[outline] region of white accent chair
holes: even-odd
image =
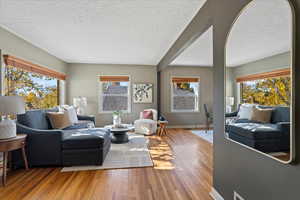
[[[136,120],[134,123],[135,129],[135,133],[147,135],[151,135],[156,133],[157,129],[158,113],[155,109],[147,109],[143,111],[152,111],[153,116],[153,120],[149,119],[143,119],[143,112],[140,113],[140,119]]]

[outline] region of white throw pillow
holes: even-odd
[[[242,104],[240,107],[238,114],[238,118],[241,119],[246,119],[250,120],[252,115],[253,107],[256,105],[252,104]]]
[[[69,107],[65,107],[64,109],[66,113],[67,113],[69,118],[72,123],[73,124],[74,124],[78,123],[78,119],[76,111],[74,107],[70,106]]]

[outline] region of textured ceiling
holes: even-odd
[[[271,56],[285,52],[290,51],[291,47],[291,29],[292,25],[291,10],[288,2],[283,0],[255,0],[245,9],[234,25],[228,39],[227,48],[227,53],[226,57],[228,66],[236,66]],[[184,65],[207,66],[212,66],[213,61],[212,50],[213,43],[212,34],[212,30],[210,30],[200,37],[180,55],[172,62],[172,65]]]
[[[202,6],[205,0],[0,0],[0,26],[14,33],[33,44],[45,50],[51,54],[67,62],[84,63],[138,64],[156,65]]]
[[[212,66],[213,64],[213,28],[211,27],[204,33],[193,43],[183,52],[171,63],[171,65],[175,65],[202,66]]]

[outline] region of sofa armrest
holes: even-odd
[[[234,112],[228,113],[225,114],[226,119],[228,117],[237,117],[238,113],[238,111]]]
[[[79,121],[80,120],[87,120],[92,121],[95,125],[95,116],[89,115],[77,115]]]
[[[21,124],[17,123],[17,133],[30,135],[31,134],[41,134],[39,135],[48,134],[57,135],[61,136],[62,134],[62,130],[56,129],[47,130],[37,129],[31,128]]]
[[[17,133],[25,134],[27,135],[26,142],[26,149],[29,165],[33,166],[50,165],[61,165],[61,145],[63,130],[43,130],[35,129],[25,126],[21,124],[17,123]],[[16,155],[13,159],[15,165],[18,165],[19,161],[22,160],[20,156]]]
[[[290,133],[290,129],[291,123],[289,122],[278,122],[277,125],[278,129],[283,133],[285,134],[289,134]]]

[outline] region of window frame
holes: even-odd
[[[104,111],[102,106],[100,105],[103,105],[103,98],[102,92],[103,94],[103,88],[102,86],[104,81],[100,81],[100,77],[103,76],[122,76],[127,77],[129,78],[128,85],[128,90],[127,94],[128,98],[128,109],[126,110],[122,110],[123,113],[131,113],[131,76],[129,75],[104,75],[102,74],[97,76],[98,87],[98,113],[101,114],[111,114],[115,111]],[[121,95],[117,95],[115,96],[119,96]]]
[[[60,82],[61,80],[56,77],[49,75],[47,75],[28,70],[7,64],[2,67],[1,68],[1,77],[3,81],[3,85],[1,93],[3,93],[3,95],[6,95],[5,92],[7,86],[7,81],[5,79],[6,73],[7,73],[9,68],[15,68],[20,70],[25,71],[29,73],[36,74],[40,76],[53,78],[54,79],[56,80],[56,85],[57,95],[56,102],[56,106],[59,106],[60,104],[60,96],[61,98],[60,89]],[[36,109],[50,109],[48,108],[33,108]]]
[[[200,95],[201,97],[200,90],[200,83],[201,81],[200,76],[180,76],[173,75],[170,79],[170,102],[171,100],[170,108],[170,112],[173,113],[199,113],[201,112],[200,103]],[[173,96],[174,98],[173,85],[173,81],[172,83],[173,78],[197,78],[198,80],[198,96],[196,96],[196,100],[197,110],[174,110],[174,101]]]

